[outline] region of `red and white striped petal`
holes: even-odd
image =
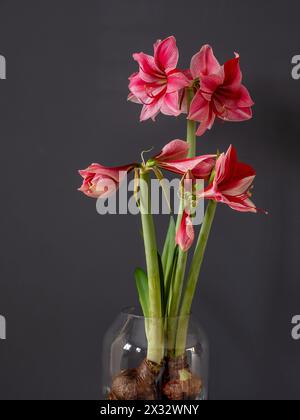
[[[155,156],[154,160],[158,162],[168,162],[176,160],[184,159],[187,157],[189,150],[189,146],[187,142],[182,140],[176,139],[167,144],[157,156]]]
[[[212,48],[208,45],[204,45],[198,53],[194,55],[191,61],[191,72],[194,79],[198,78],[202,79],[201,78],[208,75],[218,73],[221,67],[218,61],[214,55]]]
[[[189,214],[185,211],[184,211],[181,222],[180,226],[176,234],[176,242],[183,252],[187,252],[191,247],[194,241],[195,237],[194,227],[191,219]]]
[[[162,71],[167,72],[176,68],[179,58],[179,54],[178,49],[176,44],[176,40],[174,36],[172,36],[162,41],[158,41],[154,46],[154,58],[156,66]]]

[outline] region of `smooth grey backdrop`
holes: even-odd
[[[7,341],[0,341],[0,399],[96,399],[100,396],[101,342],[105,330],[123,307],[137,302],[133,276],[134,267],[143,263],[143,251],[138,232],[138,217],[112,216],[104,218],[97,215],[94,202],[75,191],[81,182],[76,171],[94,161],[109,165],[126,163],[138,158],[140,151],[154,146],[158,149],[169,140],[185,136],[185,119],[159,117],[157,123],[138,123],[139,107],[126,102],[128,77],[136,68],[130,53],[143,50],[151,52],[155,40],[172,34],[176,36],[181,53],[180,66],[187,67],[191,56],[205,43],[211,43],[221,61],[231,58],[235,50],[240,53],[246,83],[256,102],[254,120],[239,124],[216,124],[212,131],[198,141],[198,152],[222,150],[234,143],[243,159],[254,165],[258,174],[255,190],[255,203],[271,212],[268,217],[238,214],[220,205],[208,250],[194,309],[208,333],[211,343],[211,399],[291,399],[300,397],[300,343],[291,340],[291,318],[300,312],[299,249],[299,127],[300,83],[291,79],[291,57],[300,53],[299,36],[299,1],[217,0],[213,1],[87,0],[0,0],[0,53],[7,57],[7,81],[0,81],[1,197],[0,313],[7,318]]]

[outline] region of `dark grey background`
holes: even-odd
[[[101,361],[101,340],[106,329],[122,308],[137,302],[133,276],[134,267],[143,263],[143,249],[138,233],[139,219],[131,216],[110,216],[105,219],[96,214],[95,203],[76,191],[81,181],[76,171],[94,161],[109,165],[126,163],[138,158],[141,151],[152,146],[159,148],[171,139],[185,136],[185,119],[159,117],[157,124],[138,122],[140,107],[126,102],[128,77],[136,68],[130,53],[143,50],[151,52],[155,40],[172,34],[176,35],[181,54],[180,67],[187,67],[191,56],[205,43],[211,43],[222,62],[231,57],[234,51],[240,52],[245,80],[256,102],[254,120],[239,124],[216,124],[211,133],[198,140],[198,152],[222,150],[234,143],[243,159],[254,165],[258,172],[254,202],[270,211],[269,217],[238,214],[220,205],[208,250],[194,311],[207,331],[211,342],[211,382],[210,395],[212,399],[291,399],[300,397],[300,343],[291,340],[291,317],[300,313],[299,251],[299,127],[300,83],[291,79],[291,57],[300,53],[299,36],[299,1],[216,1],[84,0],[0,0],[0,53],[7,57],[7,81],[0,81],[1,197],[0,313],[7,317],[7,341],[0,341],[0,399],[96,399],[100,396]]]

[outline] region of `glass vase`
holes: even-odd
[[[105,399],[116,400],[208,400],[208,393],[209,348],[207,339],[203,330],[193,317],[183,318],[155,320],[141,316],[133,307],[122,311],[108,330],[103,341],[102,397]],[[162,327],[165,339],[161,364],[155,363],[147,358],[149,329],[152,324],[158,328]],[[184,347],[174,345],[173,331],[184,334]]]

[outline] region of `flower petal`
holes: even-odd
[[[224,73],[223,68],[219,68],[221,69],[218,72],[218,73],[205,76],[201,79],[201,89],[200,87],[203,96],[208,100],[212,99],[211,98],[211,95],[216,91],[218,87],[222,85],[224,80]]]
[[[154,46],[154,58],[156,66],[163,72],[167,72],[176,68],[179,58],[179,54],[178,49],[176,44],[176,40],[174,36],[172,36],[162,41],[158,41]]]
[[[239,196],[245,194],[249,189],[253,183],[254,179],[255,179],[255,175],[239,179],[234,180],[222,188],[222,193],[225,195],[235,196]]]
[[[170,116],[174,116],[176,117],[180,115],[181,114],[181,110],[179,108],[179,95],[178,91],[173,93],[167,93],[162,99],[161,112],[166,115]]]
[[[201,136],[205,134],[206,131],[211,129],[215,121],[216,116],[210,107],[210,111],[208,119],[202,122],[201,123],[196,133],[197,136]]]
[[[161,110],[162,103],[162,99],[156,101],[155,102],[154,100],[152,104],[146,105],[143,106],[142,111],[140,117],[140,121],[143,122],[151,118],[152,120],[156,120],[155,119]]]
[[[198,78],[202,79],[201,78],[208,75],[218,73],[221,67],[218,61],[214,55],[212,48],[208,45],[204,45],[201,49],[200,52],[195,55],[194,56],[191,61],[191,72],[194,79]]]
[[[120,183],[124,180],[128,172],[132,171],[138,164],[133,164],[117,167],[107,167],[97,164],[92,164],[85,170],[78,171],[83,178],[83,183],[79,190],[88,196],[92,198],[106,198],[116,191],[119,187]]]
[[[171,93],[176,92],[185,87],[189,86],[189,81],[185,75],[181,72],[179,71],[175,71],[177,72],[170,73],[167,78],[167,93]]]
[[[130,93],[127,98],[128,101],[138,104],[142,104],[141,100],[136,97],[133,93]]]
[[[212,156],[207,156],[207,158],[195,166],[191,171],[192,175],[197,179],[205,179],[203,180],[209,179],[213,170],[215,166],[216,160],[216,156],[210,155]]]
[[[228,150],[226,154],[221,154],[218,159],[216,165],[216,173],[214,181],[214,185],[219,185],[227,180],[229,180],[233,177],[236,166],[238,161],[237,158],[237,154],[235,148],[231,145]]]
[[[256,208],[254,203],[249,199],[244,199],[244,200],[237,197],[231,197],[227,196],[225,197],[224,198],[224,203],[234,210],[241,212],[246,212],[257,213],[258,209]]]
[[[225,77],[224,82],[224,86],[238,87],[241,84],[242,80],[242,73],[240,67],[240,56],[236,53],[236,57],[228,61],[224,64],[224,71]]]
[[[234,109],[236,108],[251,107],[254,105],[254,101],[252,99],[248,90],[245,86],[241,85],[238,88],[224,87],[219,88],[215,95],[215,99],[219,102],[223,104],[227,108]]]
[[[139,74],[140,78],[146,82],[150,83],[157,82],[157,79],[162,78],[164,77],[164,73],[158,68],[154,60],[154,57],[151,56],[143,53],[134,53],[133,56],[134,60],[138,62],[140,69]]]
[[[189,120],[197,121],[200,122],[205,121],[208,119],[210,111],[210,104],[208,100],[204,98],[200,90],[199,90],[194,97],[191,103],[190,110],[188,117]]]
[[[200,156],[194,158],[184,159],[176,161],[164,162],[159,162],[159,166],[164,169],[169,171],[180,175],[184,175],[189,172],[191,173],[194,178],[205,179],[209,177],[215,165],[215,161],[216,155],[204,155]]]
[[[95,181],[95,187],[94,191],[91,195],[92,198],[98,198],[105,199],[112,195],[118,190],[120,183],[113,180],[113,179],[105,177],[98,177],[100,178]]]
[[[199,91],[195,96],[192,102],[190,110],[190,114],[187,119],[189,119],[197,121],[201,123],[196,133],[198,137],[201,136],[209,129],[211,129],[215,121],[216,116],[213,109],[211,102],[207,101]]]
[[[252,166],[245,164],[241,162],[236,162],[235,168],[234,177],[240,178],[252,176],[256,176],[256,172],[253,168]]]
[[[253,115],[252,109],[250,107],[246,107],[244,108],[228,109],[227,108],[225,113],[220,116],[221,119],[225,121],[237,122],[246,121],[251,119]]]
[[[187,142],[182,140],[176,140],[172,141],[166,145],[158,155],[154,157],[154,160],[158,162],[167,162],[177,160],[184,159],[187,157],[189,150],[189,146]]]
[[[147,94],[145,81],[141,79],[139,73],[136,73],[130,77],[129,89],[131,93],[131,95],[129,95],[128,100],[139,103],[145,103],[149,100],[149,96]]]
[[[181,222],[180,226],[176,234],[176,242],[179,246],[183,252],[187,252],[191,247],[193,243],[195,236],[193,224],[191,219],[187,211],[184,211]]]

